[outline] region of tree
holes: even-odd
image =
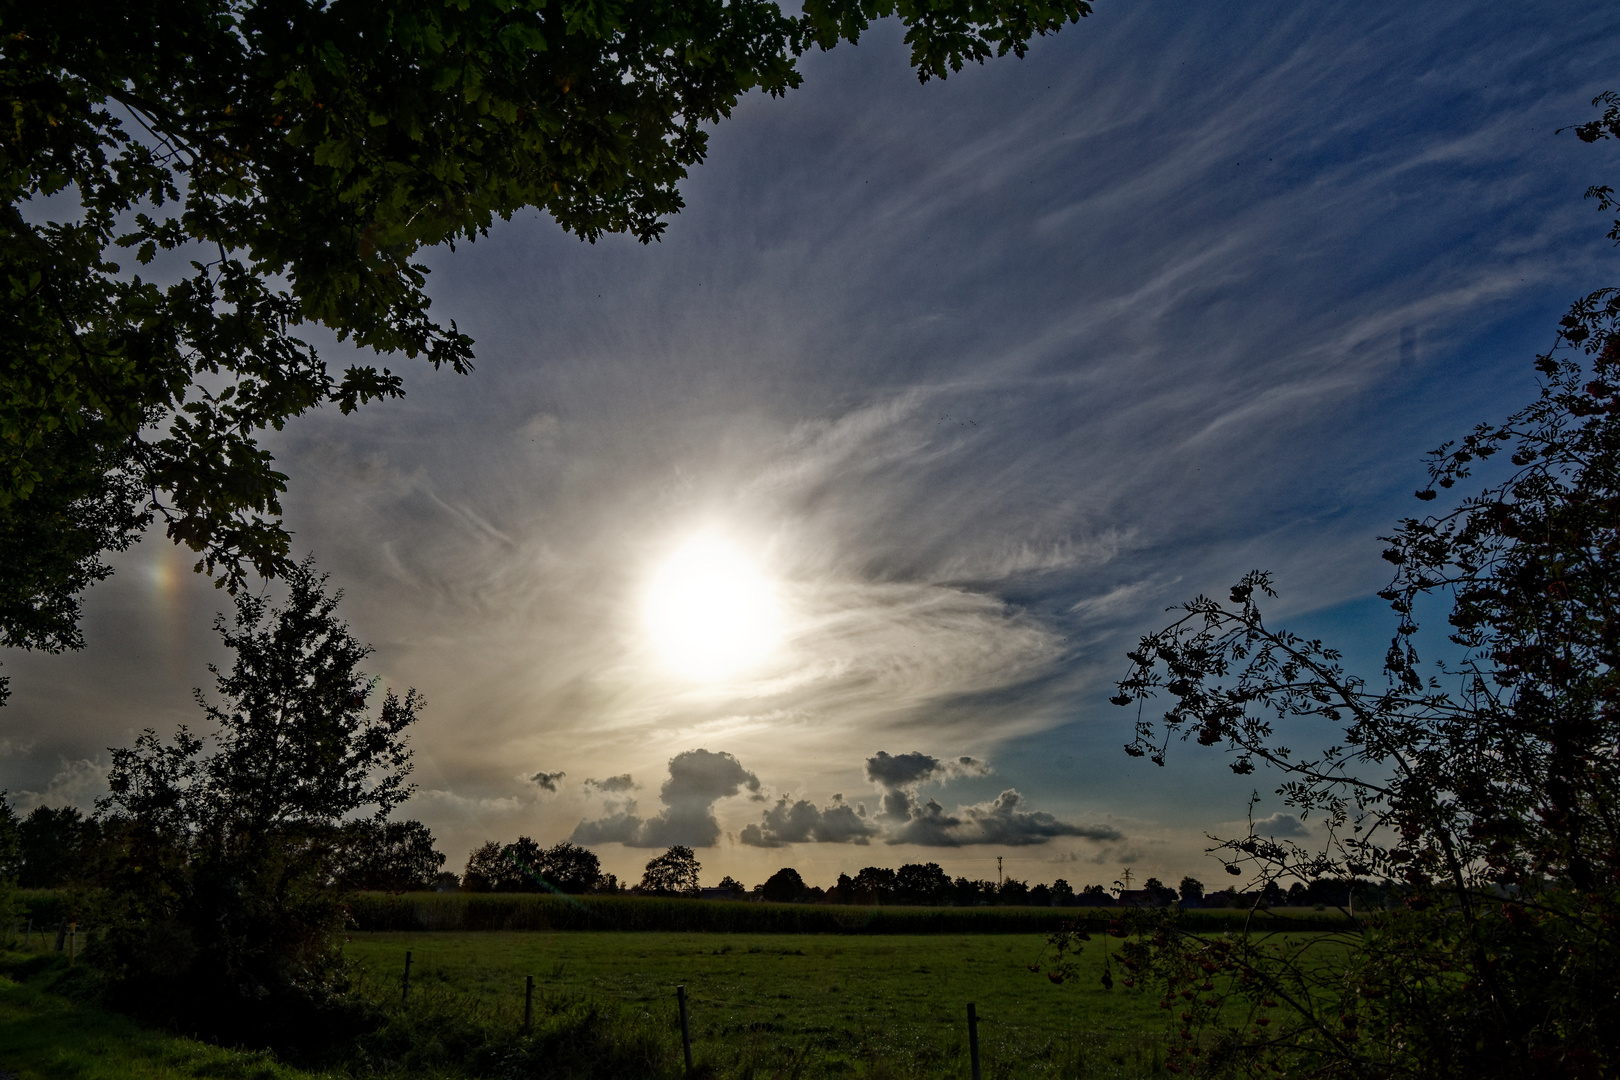
[[[97,807],[121,844],[109,893],[109,926],[96,945],[123,1001],[146,1011],[170,1010],[163,1018],[232,1038],[275,1041],[318,1038],[328,1029],[321,1018],[345,987],[340,950],[343,913],[329,888],[344,821],[365,810],[378,822],[409,795],[410,754],[405,734],[423,703],[412,689],[401,699],[389,690],[373,712],[373,684],[357,666],[372,650],[355,640],[334,612],[342,594],[326,595],[325,580],[306,559],[287,574],[287,600],[279,608],[246,593],[237,596],[234,629],[219,618],[214,625],[236,657],[228,673],[211,665],[221,701],[195,694],[216,730],[202,738],[183,728],[167,743],[148,728],[131,748],[113,750],[108,795]]]
[[[1180,900],[1184,905],[1193,906],[1198,906],[1204,898],[1205,888],[1204,884],[1197,879],[1190,876],[1184,876],[1181,880],[1177,891]]]
[[[1156,905],[1163,905],[1173,903],[1177,897],[1177,891],[1167,886],[1155,877],[1149,877],[1143,885],[1143,890]]]
[[[494,841],[487,841],[471,852],[462,879],[462,889],[472,892],[516,891],[519,871],[506,856],[504,846]]]
[[[503,848],[501,854],[511,868],[508,879],[512,885],[510,891],[529,892],[546,891],[546,886],[539,869],[544,852],[536,841],[526,836],[519,836],[515,842]]]
[[[1169,996],[1185,990],[1187,1033],[1172,1052],[1178,1067],[1248,1075],[1295,1071],[1328,1077],[1556,1077],[1609,1075],[1620,1061],[1620,814],[1620,430],[1620,291],[1610,289],[1578,301],[1564,319],[1556,347],[1535,361],[1543,381],[1538,399],[1501,424],[1484,424],[1434,452],[1420,500],[1432,501],[1500,453],[1509,459],[1504,478],[1442,513],[1403,521],[1384,542],[1396,575],[1381,595],[1395,611],[1395,628],[1380,686],[1345,672],[1335,649],[1267,625],[1258,605],[1273,593],[1269,576],[1253,572],[1232,588],[1227,602],[1199,596],[1173,625],[1141,640],[1115,702],[1140,708],[1131,753],[1163,765],[1171,740],[1225,747],[1240,775],[1263,764],[1279,773],[1285,804],[1323,819],[1329,839],[1320,851],[1250,833],[1213,848],[1232,869],[1258,872],[1263,905],[1281,901],[1280,879],[1384,875],[1398,904],[1389,912],[1363,910],[1342,949],[1305,955],[1244,936],[1206,941],[1159,924],[1137,944],[1137,959],[1152,963]],[[1443,662],[1420,663],[1421,613],[1449,607]],[[1320,753],[1299,753],[1281,744],[1276,723],[1315,722]],[[1144,705],[1162,694],[1170,707],[1156,717]]]
[[[334,880],[341,888],[398,892],[432,890],[436,885],[446,857],[436,849],[431,831],[419,821],[384,822],[368,818],[349,822],[342,827],[335,856],[338,867]]]
[[[601,877],[599,858],[588,849],[564,842],[546,850],[529,837],[521,836],[513,843],[505,846],[492,840],[472,851],[463,880],[463,889],[478,892],[540,892],[585,893],[595,888]]]
[[[930,862],[926,864],[904,864],[896,871],[894,885],[897,902],[923,905],[941,903],[951,890],[951,881],[938,864]]]
[[[770,877],[761,887],[761,896],[766,901],[782,903],[792,903],[803,902],[807,896],[808,890],[799,873],[794,868],[782,868]]]
[[[1112,906],[1115,901],[1103,885],[1093,884],[1084,887],[1079,895],[1079,901],[1082,906]]]
[[[897,876],[895,870],[878,867],[866,867],[859,871],[851,885],[851,894],[855,903],[868,904],[878,904],[892,902],[895,896]]]
[[[316,324],[357,347],[470,371],[472,340],[429,317],[421,249],[486,235],[494,221],[533,206],[585,240],[620,231],[651,242],[682,204],[678,185],[706,153],[707,132],[751,89],[779,96],[799,84],[798,55],[858,38],[872,20],[897,14],[908,27],[911,61],[924,81],[1011,51],[1090,13],[1086,0],[966,1],[947,9],[886,0],[814,0],[788,16],[771,0],[660,0],[611,8],[545,0],[476,0],[453,4],[91,1],[10,6],[0,19],[0,82],[8,104],[0,218],[0,372],[0,645],[30,648],[78,648],[78,592],[108,572],[99,554],[127,546],[155,516],[234,592],[250,569],[269,576],[291,569],[279,500],[286,481],[256,436],[324,403],[344,410],[403,393],[398,374],[359,362],[336,374],[301,333]],[[76,220],[43,223],[33,200],[63,194],[80,208]],[[162,253],[191,261],[175,280],[144,270]]]
[[[1018,906],[1027,905],[1029,898],[1030,888],[1027,882],[1009,877],[1003,879],[996,891],[995,902],[1001,905]]]
[[[641,891],[652,895],[671,896],[696,896],[699,892],[699,878],[700,864],[691,848],[683,845],[675,845],[647,863],[640,884]]]
[[[748,894],[748,890],[740,881],[729,875],[725,875],[716,888],[726,893],[733,899],[744,899]]]
[[[22,860],[22,851],[18,819],[8,800],[8,792],[0,790],[0,884],[16,881],[21,870]]]
[[[553,889],[568,894],[581,894],[595,890],[602,876],[599,857],[587,848],[564,841],[542,852],[536,867],[540,875]]]
[[[39,806],[15,826],[21,865],[17,880],[22,888],[56,888],[94,878],[101,830],[74,807],[54,808]]]

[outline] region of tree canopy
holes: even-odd
[[[286,482],[257,436],[323,403],[348,412],[371,400],[400,396],[403,382],[390,368],[357,361],[336,372],[300,333],[317,324],[363,350],[469,371],[473,342],[455,324],[430,317],[421,249],[476,238],[523,208],[537,208],[586,241],[621,232],[651,242],[682,204],[678,185],[706,153],[707,130],[752,89],[779,96],[802,81],[794,62],[807,50],[856,41],[872,20],[899,15],[922,81],[1010,52],[1090,13],[1086,0],[811,0],[792,16],[770,0],[645,0],[608,6],[571,0],[248,0],[87,0],[64,4],[10,4],[0,15],[0,187],[0,356],[0,645],[57,650],[79,646],[78,594],[109,572],[100,554],[125,547],[156,518],[233,591],[250,571],[273,576],[291,567],[279,500]]]
[[[701,866],[690,846],[675,845],[647,862],[639,887],[642,892],[653,895],[674,896],[696,896],[699,892],[699,874]]]

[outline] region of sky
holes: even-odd
[[[285,507],[297,554],[314,553],[384,683],[424,693],[408,815],[429,824],[454,871],[483,840],[586,843],[629,881],[669,843],[695,846],[706,886],[728,873],[751,885],[786,865],[818,885],[866,866],[936,861],[953,875],[1093,883],[1220,874],[1205,837],[1242,831],[1250,789],[1275,835],[1320,835],[1286,811],[1269,776],[1235,777],[1218,750],[1178,746],[1163,769],[1123,754],[1134,715],[1106,702],[1137,638],[1174,618],[1165,609],[1265,567],[1278,581],[1270,620],[1341,642],[1352,664],[1374,675],[1391,625],[1374,593],[1389,580],[1377,537],[1418,507],[1426,451],[1533,398],[1533,360],[1573,298],[1615,281],[1606,219],[1582,192],[1615,177],[1614,151],[1555,130],[1592,117],[1591,97],[1620,83],[1620,9],[1588,4],[1101,1],[1094,16],[1011,57],[919,85],[895,24],[802,63],[804,86],[779,101],[753,95],[717,127],[661,243],[580,242],[533,212],[429,260],[434,310],[477,339],[477,371],[464,378],[401,361],[408,397],[347,416],[321,410],[266,440],[291,481]],[[87,597],[83,653],[0,655],[14,695],[0,714],[0,779],[15,806],[92,804],[114,747],[203,718],[191,692],[225,656],[209,623],[229,601],[162,537],[148,537]]]

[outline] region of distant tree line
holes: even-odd
[[[629,887],[603,868],[592,850],[565,841],[546,848],[525,835],[508,845],[490,840],[471,851],[463,875],[446,872],[431,830],[418,820],[378,821],[370,818],[343,823],[330,852],[327,884],[338,891],[423,891],[435,889],[501,893],[630,894],[860,905],[1089,907],[1181,905],[1185,907],[1313,906],[1342,907],[1350,904],[1350,886],[1343,880],[1296,881],[1286,889],[1273,881],[1258,891],[1210,890],[1190,875],[1173,888],[1150,876],[1136,891],[1093,884],[1076,889],[1063,879],[1034,884],[1009,876],[999,882],[948,876],[937,863],[910,863],[896,869],[868,866],[852,877],[841,873],[832,887],[809,886],[795,868],[784,867],[751,889],[729,875],[712,889],[699,888],[700,863],[690,847],[676,846],[648,861],[640,883]],[[87,816],[74,807],[38,807],[19,818],[0,794],[0,875],[23,888],[93,888],[109,885],[128,842],[129,823],[115,815]],[[1370,907],[1381,903],[1386,889],[1370,882],[1357,882],[1356,897]]]
[[[91,888],[111,886],[131,841],[131,821],[117,814],[87,816],[76,808],[39,806],[20,818],[0,791],[0,876],[25,889]],[[364,819],[346,822],[335,831],[324,876],[327,884],[340,890],[415,891],[431,889],[440,884],[445,856],[437,850],[430,828],[415,820],[383,821]]]
[[[1350,884],[1335,880],[1297,881],[1287,890],[1272,882],[1261,891],[1207,890],[1201,881],[1187,875],[1173,888],[1150,876],[1139,890],[1090,884],[1077,889],[1064,879],[1036,885],[1010,876],[998,882],[948,876],[937,863],[910,863],[897,868],[865,867],[854,876],[842,873],[830,888],[808,885],[796,868],[784,867],[751,889],[728,874],[713,888],[699,887],[700,864],[691,848],[677,845],[648,861],[639,884],[627,886],[613,874],[602,872],[598,856],[588,849],[565,841],[546,849],[530,838],[521,836],[511,844],[489,841],[472,850],[462,877],[442,873],[440,887],[473,892],[547,892],[678,896],[774,902],[864,905],[1088,907],[1160,907],[1345,906],[1350,900]],[[1381,902],[1386,889],[1368,882],[1356,882],[1356,896],[1369,905]]]

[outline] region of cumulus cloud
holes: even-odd
[[[700,748],[679,753],[669,761],[669,775],[659,791],[664,808],[654,817],[644,819],[635,815],[633,804],[595,820],[581,821],[570,838],[574,844],[617,842],[627,846],[654,848],[680,844],[693,847],[713,847],[722,833],[713,811],[715,802],[746,790],[757,795],[762,787],[756,775],[744,768],[734,755]],[[630,787],[630,776],[626,774],[602,782],[587,781],[602,790],[624,791]],[[608,785],[620,781],[624,783],[609,790]]]
[[[631,774],[626,773],[615,776],[611,776],[600,780],[588,777],[584,782],[584,786],[588,789],[593,789],[606,794],[613,794],[622,793],[633,789],[634,785]]]
[[[865,805],[851,805],[836,793],[824,809],[804,799],[791,802],[788,796],[781,797],[774,806],[766,810],[760,823],[747,825],[739,835],[740,842],[749,846],[768,848],[782,847],[788,844],[808,842],[868,844],[870,838],[881,831],[866,816]]]
[[[10,801],[19,811],[29,811],[40,806],[60,807],[71,806],[87,811],[92,810],[96,799],[106,794],[108,766],[85,758],[73,761],[64,761],[43,790],[37,791],[24,789],[14,793]]]
[[[941,759],[919,752],[895,755],[879,751],[866,761],[866,777],[884,791],[882,804],[884,815],[896,819],[909,819],[916,808],[916,790],[921,784],[942,782],[961,776],[984,776],[991,771],[989,763],[969,756],[961,756],[953,760]]]
[[[529,779],[543,790],[553,793],[558,791],[561,782],[567,774],[562,771],[550,773],[541,771],[532,775]]]
[[[890,832],[886,839],[890,844],[907,843],[937,847],[956,847],[977,844],[995,844],[1005,846],[1026,846],[1044,843],[1059,837],[1078,837],[1096,841],[1118,841],[1124,836],[1112,826],[1101,824],[1080,825],[1061,821],[1050,813],[1022,809],[1025,800],[1016,789],[1007,789],[990,802],[960,807],[956,814],[948,814],[938,802],[932,799],[917,807],[906,823]]]
[[[984,776],[991,772],[988,762],[969,756],[942,759],[918,751],[894,756],[881,751],[866,760],[866,776],[883,791],[881,812],[869,818],[864,805],[852,805],[836,794],[826,807],[785,795],[766,811],[759,823],[747,825],[738,836],[744,845],[767,848],[807,842],[867,844],[875,836],[890,844],[908,843],[931,847],[957,847],[976,844],[1023,846],[1042,844],[1059,837],[1074,837],[1103,843],[1123,840],[1122,832],[1106,824],[1073,824],[1046,812],[1029,809],[1019,791],[1008,788],[990,802],[960,806],[953,815],[934,799],[920,800],[918,786],[964,776]]]
[[[1275,838],[1287,838],[1309,836],[1309,831],[1305,824],[1293,815],[1279,810],[1268,817],[1254,822],[1253,832],[1257,835]]]

